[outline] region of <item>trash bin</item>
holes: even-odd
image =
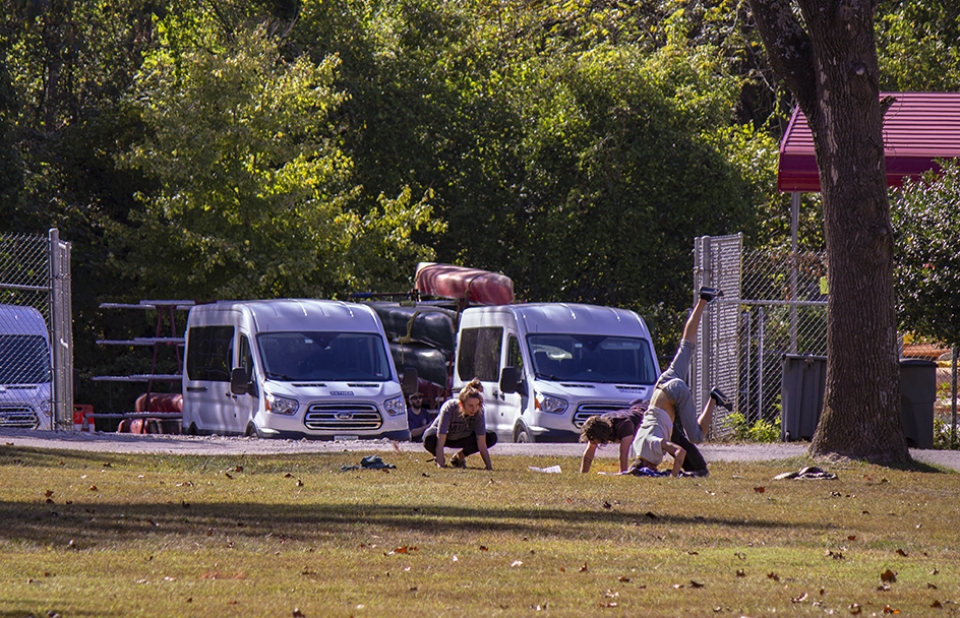
[[[822,356],[786,354],[783,357],[783,369],[781,389],[782,410],[781,415],[781,437],[783,441],[800,440],[811,440],[816,429],[823,405],[826,369],[826,357]]]
[[[900,359],[901,383],[901,409],[900,416],[907,444],[910,448],[933,449],[933,428],[934,406],[936,399],[936,362],[922,359]]]

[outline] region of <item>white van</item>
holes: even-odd
[[[188,316],[183,383],[183,430],[189,434],[245,435],[262,437],[347,439],[370,438],[409,439],[404,399],[382,326],[373,310],[363,305],[335,301],[278,299],[274,300],[223,302],[194,306]]]
[[[0,304],[0,426],[36,429],[52,429],[51,396],[51,356],[48,328],[40,312],[32,307]]]
[[[543,303],[477,307],[464,309],[459,323],[454,392],[475,377],[483,381],[485,414],[488,430],[496,431],[500,440],[522,442],[568,442],[578,440],[580,427],[589,416],[628,407],[633,400],[649,399],[660,370],[649,332],[642,318],[628,310],[579,304]]]

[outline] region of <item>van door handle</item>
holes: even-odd
[[[208,387],[204,386],[199,386],[197,387],[193,386],[189,386],[185,389],[189,392],[206,392]]]

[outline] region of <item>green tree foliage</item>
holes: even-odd
[[[882,82],[881,88],[890,91],[955,91],[960,80],[960,48],[956,45],[960,37],[960,4],[952,0],[926,0],[922,2],[905,0],[882,0],[877,9],[877,38]]]
[[[159,182],[158,190],[138,196],[145,209],[133,216],[137,226],[116,228],[127,249],[116,262],[119,269],[142,286],[169,294],[202,297],[243,298],[282,295],[330,296],[354,286],[370,284],[355,254],[368,252],[393,265],[430,257],[429,250],[409,242],[410,230],[431,224],[429,207],[422,204],[412,209],[409,191],[398,200],[381,199],[381,207],[365,216],[350,212],[349,205],[360,189],[350,184],[352,160],[341,150],[332,114],[347,96],[332,87],[338,59],[330,56],[318,65],[303,57],[284,62],[275,40],[263,28],[237,30],[227,41],[211,30],[208,38],[180,53],[176,46],[160,46],[145,58],[131,102],[139,108],[150,135],[121,159]],[[182,32],[180,22],[161,26],[159,34]],[[384,246],[372,241],[372,233]]]
[[[956,292],[960,289],[960,228],[956,215],[960,208],[960,165],[955,160],[943,163],[942,174],[936,175],[931,173],[918,182],[907,182],[903,188],[893,192],[891,198],[891,213],[897,238],[896,248],[897,254],[895,280],[901,328],[955,346],[960,346],[960,301]]]

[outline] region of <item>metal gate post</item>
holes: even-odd
[[[49,282],[51,309],[51,344],[53,360],[51,392],[52,400],[52,430],[73,430],[73,354],[72,331],[72,309],[70,275],[70,245],[60,241],[58,230],[52,227],[49,231],[49,254],[50,271]]]

